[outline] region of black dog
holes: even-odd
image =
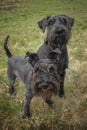
[[[49,16],[45,18],[38,22],[39,27],[41,28],[44,33],[47,26],[47,36],[44,43],[39,49],[37,53],[39,57],[39,58],[43,58],[47,56],[51,50],[56,49],[54,48],[58,48],[62,51],[62,55],[60,61],[59,60],[57,64],[56,62],[58,74],[61,76],[62,80],[61,79],[60,89],[59,96],[62,97],[63,97],[64,93],[64,85],[65,71],[67,67],[68,69],[68,56],[67,47],[67,43],[70,37],[71,30],[73,26],[74,22],[74,19],[68,16],[64,15],[58,15],[54,16]]]
[[[25,93],[24,108],[24,112],[23,116],[24,118],[30,116],[30,104],[31,100],[34,95],[42,96],[44,100],[48,103],[48,105],[52,106],[52,103],[51,98],[53,94],[57,94],[59,90],[60,84],[60,77],[57,72],[57,68],[55,64],[57,59],[57,61],[60,60],[62,52],[58,49],[56,49],[52,51],[48,54],[48,58],[44,59],[39,59],[38,55],[34,53],[27,52],[25,57],[19,56],[12,56],[12,55],[7,46],[7,44],[9,36],[7,36],[6,40],[5,38],[4,47],[5,51],[9,59],[8,60],[8,69],[7,74],[8,72],[9,88],[9,92],[11,96],[14,92],[14,83],[16,78],[19,78],[25,85]]]

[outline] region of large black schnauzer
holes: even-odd
[[[60,60],[60,63],[56,63],[57,67],[58,74],[60,75],[62,80],[61,79],[60,89],[59,96],[62,97],[63,97],[64,93],[64,85],[65,71],[67,67],[68,69],[68,56],[67,47],[67,43],[70,37],[71,30],[73,26],[74,22],[74,19],[68,16],[64,15],[58,15],[54,16],[49,16],[45,18],[38,22],[39,27],[41,28],[44,33],[47,27],[47,36],[44,43],[39,49],[37,53],[39,57],[39,58],[43,58],[47,57],[47,56],[52,49],[59,48],[62,52],[62,56]]]
[[[52,106],[52,103],[51,98],[53,94],[57,94],[59,90],[60,86],[60,77],[57,72],[57,68],[55,63],[59,61],[60,61],[61,56],[62,52],[58,49],[55,49],[49,52],[48,57],[45,59],[39,59],[38,55],[34,53],[27,52],[25,57],[19,56],[13,56],[9,50],[7,44],[9,36],[7,36],[4,43],[4,47],[6,54],[8,57],[8,71],[7,69],[9,84],[9,92],[11,96],[14,92],[14,83],[16,78],[18,78],[24,83],[25,87],[25,93],[24,108],[24,112],[23,116],[24,118],[30,116],[30,104],[31,100],[34,95],[42,96],[44,100],[48,103],[48,105]]]

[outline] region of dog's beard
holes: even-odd
[[[53,45],[54,43],[57,47],[59,44],[59,48],[60,47],[65,43],[66,39],[65,37],[54,37],[56,38],[52,39]]]
[[[59,83],[53,83],[52,81],[52,83],[48,85],[48,87],[44,89],[45,88],[39,88],[39,86],[41,83],[41,81],[37,80],[33,85],[33,94],[37,96],[40,96],[45,99],[47,98],[51,98],[53,96],[51,95],[56,95],[58,93],[59,89]]]
[[[51,34],[50,34],[47,36],[48,44],[54,49],[58,47],[58,48],[62,50],[62,46],[63,48],[64,44],[65,46],[68,41],[70,36],[71,35],[66,33],[68,32],[63,32],[62,34],[58,35],[54,33],[53,35]]]
[[[38,91],[37,96],[40,96],[45,99],[50,99],[52,97],[53,93],[52,88],[51,90],[49,86],[49,89],[42,89]]]
[[[53,49],[57,48],[57,47],[61,49],[61,48],[66,42],[66,37],[64,36],[53,36],[46,38],[48,39],[48,43]]]

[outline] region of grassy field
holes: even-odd
[[[0,0],[0,130],[57,130],[87,130],[87,1],[85,0],[48,0]],[[29,50],[36,52],[39,47],[43,42],[46,35],[42,33],[37,24],[37,22],[46,16],[55,14],[65,14],[75,18],[75,23],[72,32],[71,38],[68,44],[69,60],[69,67],[67,71],[65,83],[65,94],[66,98],[61,99],[58,97],[53,97],[54,105],[54,109],[49,108],[47,104],[40,98],[33,98],[31,105],[32,118],[24,120],[21,118],[23,110],[23,84],[17,81],[16,84],[16,96],[9,97],[8,92],[8,84],[6,70],[7,72],[7,58],[3,49],[3,45],[5,37],[9,34],[10,36],[9,43],[9,47],[13,55],[25,55],[25,52]]]

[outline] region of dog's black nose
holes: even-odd
[[[46,89],[48,88],[48,84],[46,83],[41,83],[39,86],[39,88]]]
[[[63,27],[59,26],[58,26],[55,31],[57,34],[61,34],[64,30]]]

